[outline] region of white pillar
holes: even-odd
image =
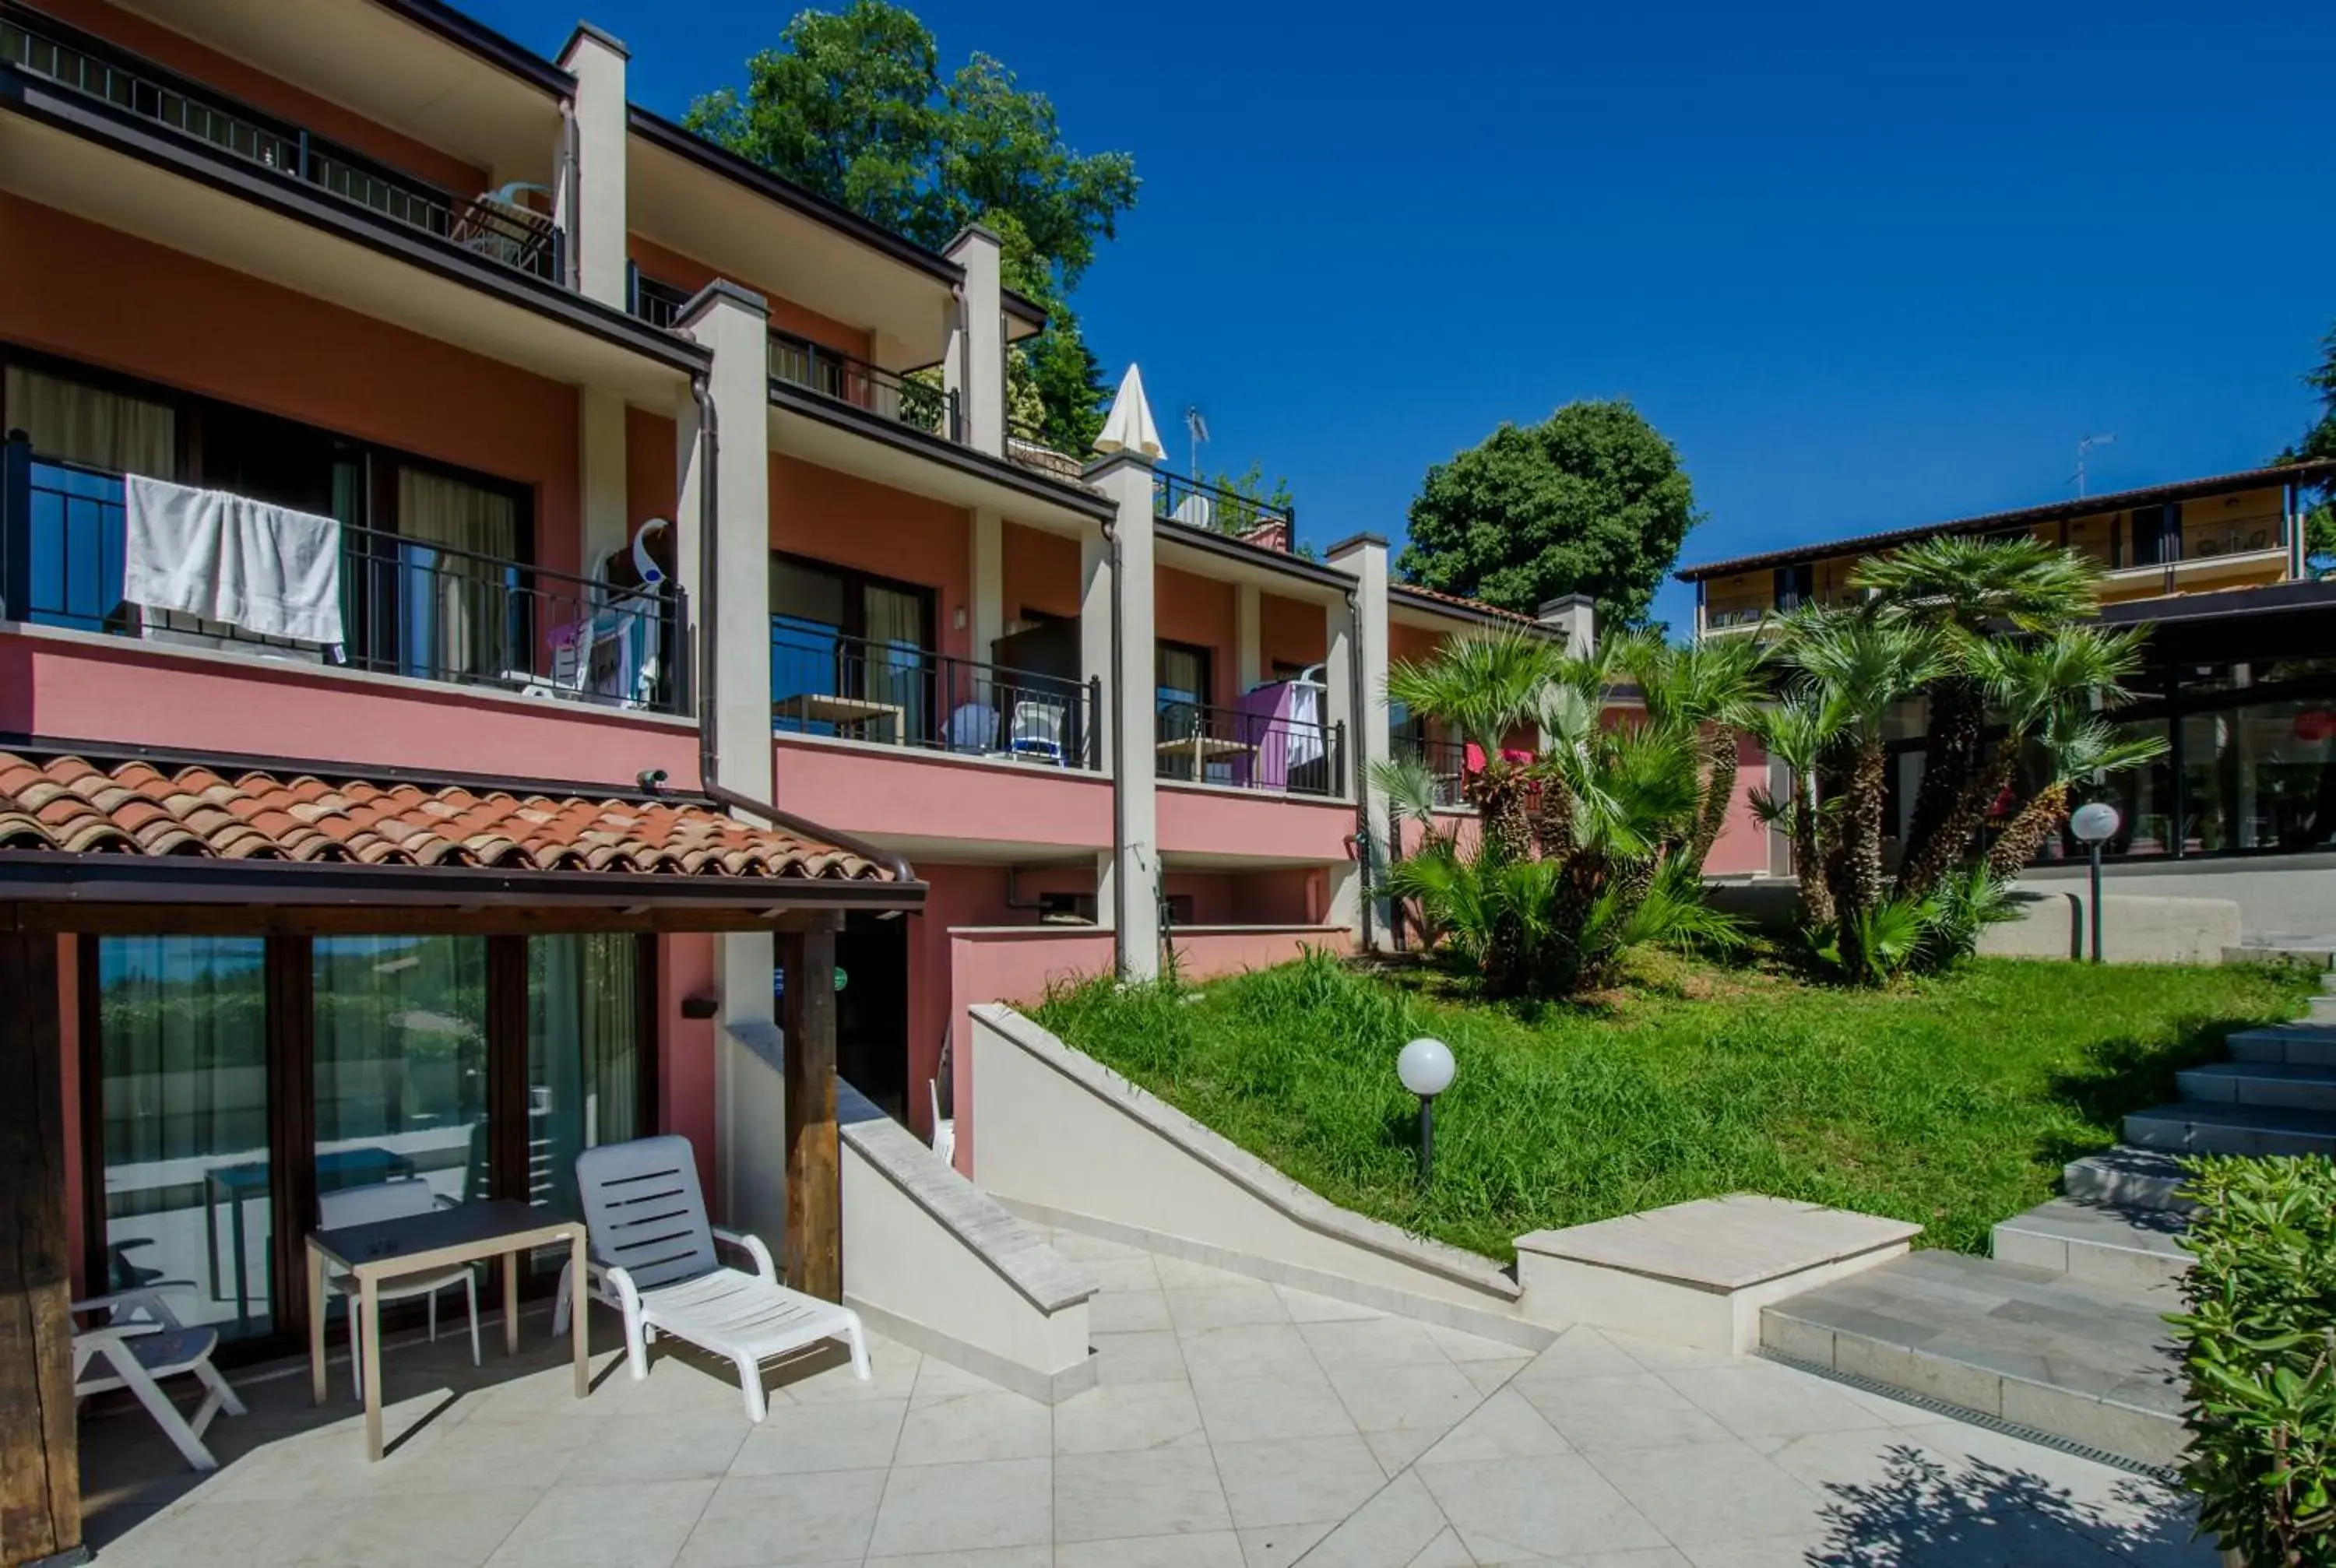
[[[973,659],[987,664],[994,659],[993,645],[1004,633],[1005,615],[1002,554],[1002,520],[996,511],[979,507],[970,513],[970,620]]]
[[[993,455],[1004,455],[1005,346],[1002,317],[999,239],[993,232],[977,225],[963,231],[943,253],[963,269],[961,307],[944,365],[944,385],[957,394],[964,443],[978,451]]]
[[[1261,626],[1261,590],[1254,584],[1242,582],[1236,585],[1236,667],[1238,689],[1244,692],[1259,685],[1262,679]]]
[[[767,307],[761,297],[719,279],[700,292],[682,311],[676,327],[714,351],[707,388],[718,433],[718,455],[709,468],[696,400],[685,397],[677,409],[676,568],[695,619],[706,624],[707,589],[701,570],[702,501],[708,482],[717,485],[718,507],[714,522],[720,601],[701,640],[700,678],[715,680],[714,732],[721,784],[761,802],[774,800],[770,711],[768,572],[769,525],[766,353]],[[784,1236],[784,1082],[774,1051],[774,941],[769,934],[728,934],[719,938],[716,980],[721,1009],[716,1066],[720,1116],[715,1167],[728,1223],[760,1236],[776,1251]]]
[[[575,259],[577,288],[589,298],[623,309],[628,304],[627,163],[628,146],[627,49],[618,40],[588,24],[579,24],[558,63],[576,78],[574,150],[577,167],[573,190],[574,208],[560,214]],[[572,193],[565,189],[560,194],[563,201]]]
[[[1588,595],[1570,594],[1545,600],[1539,607],[1536,618],[1539,623],[1563,639],[1568,654],[1584,657],[1595,649],[1595,603]]]
[[[1117,966],[1124,979],[1151,979],[1160,972],[1158,898],[1161,875],[1157,840],[1155,769],[1153,463],[1144,456],[1122,451],[1087,468],[1085,478],[1114,502],[1118,570],[1103,574],[1120,609],[1119,660],[1105,686],[1107,755],[1119,759],[1114,777],[1118,833],[1097,904],[1113,906]],[[1095,608],[1091,591],[1083,602],[1082,650],[1092,649],[1100,630],[1108,662],[1110,603]]]
[[[1387,542],[1377,534],[1359,533],[1329,547],[1328,564],[1355,579],[1353,604],[1335,604],[1329,611],[1329,652],[1325,673],[1328,717],[1347,722],[1346,784],[1362,802],[1369,843],[1354,863],[1331,871],[1331,920],[1362,933],[1361,855],[1384,874],[1392,818],[1386,795],[1372,785],[1373,769],[1389,755]],[[1374,943],[1388,943],[1388,910],[1381,897],[1369,922]]]
[[[1097,526],[1081,534],[1079,618],[1081,681],[1101,694],[1095,717],[1103,731],[1095,764],[1107,774],[1114,773],[1118,680],[1112,657],[1112,606],[1115,589],[1109,538]],[[1105,930],[1116,928],[1114,893],[1117,857],[1115,847],[1097,855],[1097,923]]]
[[[635,519],[628,518],[626,404],[620,394],[588,386],[579,392],[581,523],[580,575],[589,576],[595,561],[626,546]]]

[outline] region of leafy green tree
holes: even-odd
[[[2321,341],[2322,360],[2302,379],[2321,400],[2320,418],[2297,443],[2281,453],[2277,461],[2283,463],[2336,460],[2336,326],[2332,326]],[[2336,486],[2322,486],[2321,501],[2306,515],[2306,547],[2308,562],[2315,575],[2325,577],[2336,572]]]
[[[1530,614],[1546,599],[1574,592],[1592,597],[1601,623],[1620,628],[1643,625],[1655,591],[1673,564],[1688,531],[1698,521],[1690,482],[1673,447],[1627,400],[1570,402],[1536,426],[1504,424],[1479,445],[1430,468],[1409,511],[1409,541],[1397,560],[1398,573],[1413,582]]]
[[[1083,451],[1099,429],[1110,390],[1066,301],[1138,191],[1133,160],[1125,153],[1079,154],[1066,145],[1050,99],[1023,89],[1002,63],[978,52],[944,78],[934,35],[914,14],[886,0],[851,0],[841,12],[802,11],[782,30],[777,45],[748,59],[745,88],[723,87],[695,101],[686,119],[690,128],[745,158],[920,244],[938,249],[971,223],[984,223],[1001,237],[1004,282],[1047,311],[1048,328],[1017,348],[1013,375],[1035,388],[1046,412],[1046,438],[1071,451]]]

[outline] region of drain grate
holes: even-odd
[[[1950,1417],[1957,1421],[2045,1446],[2171,1486],[2178,1486],[2180,1473],[2176,1467],[2149,1464],[1853,1373],[1846,1373],[1795,1358],[1763,1346],[1754,1351],[1758,1357],[1827,1380]]]

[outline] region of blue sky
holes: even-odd
[[[1214,428],[1207,465],[1288,475],[1304,537],[1320,544],[1364,528],[1397,537],[1424,470],[1510,420],[1534,421],[1571,397],[1627,395],[1679,446],[1706,516],[1683,561],[2051,500],[2066,494],[2080,434],[2115,433],[2090,460],[2091,489],[2114,489],[2254,465],[2303,429],[2313,405],[2298,382],[2336,313],[2336,237],[2326,99],[2313,63],[2336,57],[2336,5],[2299,3],[1845,6],[1491,5],[1338,9],[1195,0],[1173,8],[922,0],[948,66],[984,49],[1055,100],[1073,146],[1134,153],[1144,192],[1077,297],[1091,342],[1115,374],[1134,358],[1163,420],[1197,400]],[[580,0],[633,50],[632,96],[672,114],[774,39],[793,6],[728,0]],[[579,0],[462,0],[482,19],[548,53],[563,41]],[[1692,600],[1674,584],[1657,611],[1682,620]]]

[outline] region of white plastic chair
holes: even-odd
[[[435,1206],[435,1196],[427,1183],[417,1178],[357,1186],[318,1194],[321,1228],[331,1229],[428,1213]],[[437,1333],[437,1298],[442,1291],[460,1286],[465,1290],[471,1352],[474,1367],[481,1363],[475,1271],[467,1265],[432,1275],[396,1279],[379,1287],[377,1300],[383,1304],[421,1297],[427,1298],[429,1339],[434,1343]],[[353,1389],[363,1398],[359,1301],[360,1288],[354,1277],[336,1270],[328,1279],[328,1287],[343,1296],[347,1329]]]
[[[766,1418],[767,1405],[760,1370],[762,1361],[832,1338],[846,1341],[856,1377],[871,1378],[861,1320],[849,1309],[787,1289],[780,1283],[768,1251],[757,1237],[710,1227],[696,1174],[695,1154],[687,1138],[670,1135],[600,1146],[578,1154],[575,1168],[601,1289],[613,1293],[624,1322],[628,1368],[636,1382],[648,1376],[647,1346],[659,1331],[730,1359],[739,1370],[746,1414],[757,1425]],[[716,1239],[745,1251],[755,1266],[751,1273],[723,1265],[715,1251]]]
[[[949,723],[949,744],[951,752],[986,754],[995,748],[998,716],[995,709],[987,703],[969,701],[959,705],[952,711]]]
[[[132,1394],[190,1464],[198,1472],[217,1469],[217,1462],[200,1438],[211,1422],[221,1412],[241,1417],[247,1409],[209,1359],[219,1338],[215,1328],[185,1328],[166,1303],[160,1290],[149,1287],[72,1302],[73,1313],[103,1312],[108,1320],[97,1328],[74,1332],[72,1341],[73,1388],[76,1399],[122,1388]],[[158,1386],[161,1378],[191,1373],[207,1391],[191,1421]]]
[[[933,1133],[930,1146],[937,1157],[945,1164],[954,1164],[954,1118],[946,1118],[941,1115],[939,1093],[939,1078],[928,1080]]]

